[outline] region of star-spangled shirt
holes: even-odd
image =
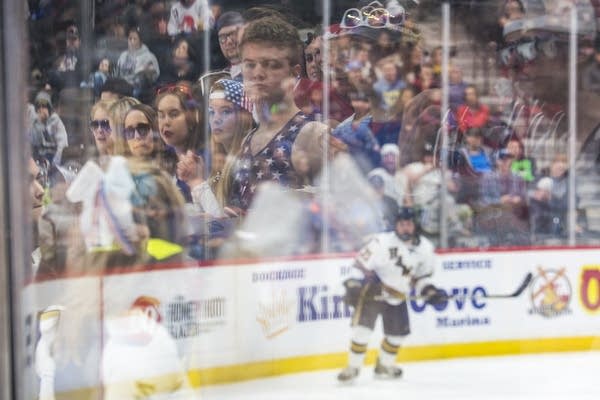
[[[266,181],[276,182],[287,188],[298,189],[302,187],[302,180],[299,175],[294,169],[291,158],[292,147],[299,133],[308,120],[302,112],[298,112],[271,140],[268,144],[255,155],[252,154],[251,142],[255,132],[251,132],[244,140],[240,156],[236,163],[234,174],[233,193],[233,205],[237,206],[244,210],[249,209],[253,197],[259,183]]]

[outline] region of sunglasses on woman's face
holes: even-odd
[[[140,123],[135,126],[125,127],[123,130],[123,134],[127,140],[131,140],[135,138],[135,134],[137,131],[139,137],[143,139],[144,138],[148,135],[151,130],[151,126],[149,124],[145,123]]]
[[[103,119],[99,120],[91,120],[89,125],[92,132],[99,130],[99,129],[105,132],[111,132],[110,124],[108,119]]]

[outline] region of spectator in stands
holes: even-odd
[[[168,34],[167,29],[169,15],[169,11],[165,2],[161,1],[153,3],[150,7],[151,22],[151,29],[146,33],[145,42],[151,51],[155,54],[160,65],[166,65],[168,59],[170,54],[172,43],[172,37]]]
[[[373,50],[374,59],[377,60],[382,59],[386,57],[395,55],[398,49],[398,43],[391,33],[385,29],[381,29],[377,37]]]
[[[120,55],[128,49],[128,40],[126,26],[122,18],[118,17],[115,17],[110,19],[104,35],[98,38],[96,45],[95,52],[96,52],[95,56],[99,58],[109,58],[111,65],[116,65]]]
[[[524,153],[524,144],[516,137],[511,137],[506,145],[506,150],[512,154],[514,158],[511,167],[512,171],[520,176],[528,183],[532,183],[536,178],[536,164],[534,159],[530,157],[526,157]]]
[[[389,57],[379,61],[379,68],[381,72],[381,78],[377,80],[373,86],[373,88],[379,97],[379,105],[385,110],[390,110],[400,97],[402,90],[406,87],[406,83],[400,78],[399,69],[396,63],[396,58]]]
[[[424,235],[437,245],[440,239],[442,192],[442,186],[445,185],[447,199],[445,203],[449,238],[451,239],[449,244],[453,244],[461,236],[468,236],[470,232],[472,211],[467,204],[457,204],[455,197],[459,189],[459,185],[451,171],[446,171],[447,175],[443,178],[441,169],[436,164],[433,144],[426,142],[420,154],[421,160],[407,165],[404,169],[407,182],[406,204],[413,206],[419,211],[418,217],[420,226]]]
[[[79,205],[68,201],[65,194],[71,181],[75,178],[75,174],[61,166],[52,166],[48,172],[48,196],[49,200],[38,222],[39,240],[41,258],[37,275],[44,277],[59,277],[66,270],[67,254],[70,244],[71,232],[76,225],[79,214]]]
[[[199,68],[201,63],[195,51],[194,47],[189,44],[189,39],[184,36],[180,36],[174,40],[171,49],[171,53],[166,65],[162,69],[159,81],[160,86],[167,84],[173,84],[179,81],[184,81],[195,82],[198,78],[200,72]]]
[[[176,160],[169,159],[169,154],[165,152],[165,144],[160,136],[158,132],[158,118],[155,110],[151,107],[145,104],[133,104],[125,114],[123,126],[123,137],[126,143],[124,150],[124,155],[150,162],[167,172],[173,174]]]
[[[413,85],[418,93],[426,90],[440,87],[440,82],[436,80],[433,70],[433,66],[429,63],[424,63],[419,67],[419,72],[417,76]]]
[[[40,264],[41,256],[39,246],[38,221],[44,209],[44,205],[43,201],[45,192],[44,188],[46,184],[44,175],[40,168],[33,158],[28,158],[28,172],[29,182],[28,186],[29,192],[29,200],[31,208],[30,213],[32,232],[32,243],[34,248],[35,248],[31,255],[32,268],[31,275],[29,270],[26,270],[26,275],[31,276],[35,274]]]
[[[193,162],[195,159],[187,159],[178,165],[178,174],[192,189],[192,196],[199,211],[206,213],[218,219],[236,213],[228,207],[231,198],[232,176],[236,156],[240,151],[243,138],[250,132],[254,125],[251,112],[252,106],[245,97],[243,85],[237,81],[226,79],[218,80],[212,87],[209,97],[208,117],[211,133],[211,147],[213,166],[208,180],[199,171],[201,166]],[[216,169],[218,155],[224,155],[224,160],[220,167]]]
[[[172,3],[167,29],[169,36],[175,36],[181,34],[191,34],[203,31],[208,31],[214,23],[214,19],[207,0],[180,0]]]
[[[88,78],[87,82],[82,82],[80,86],[83,88],[92,88],[94,97],[95,100],[100,98],[103,87],[106,81],[109,76],[111,68],[111,64],[109,59],[105,57],[100,60],[97,67],[96,71],[92,72]]]
[[[313,34],[310,41],[306,45],[304,51],[306,74],[309,80],[314,81],[322,81],[323,77],[323,68],[322,61],[323,57],[321,53],[323,50],[323,36]]]
[[[120,129],[114,129],[119,135],[116,140],[116,153],[128,157],[128,167],[132,174],[136,189],[133,194],[131,200],[134,210],[135,221],[145,228],[150,241],[158,239],[172,244],[178,249],[184,242],[183,238],[187,233],[182,219],[184,215],[183,199],[171,178],[175,172],[175,167],[177,160],[174,153],[165,151],[166,146],[158,132],[158,120],[156,112],[152,107],[138,102],[132,98],[124,98],[117,101],[110,107],[109,112],[111,122]],[[150,250],[150,256],[159,261],[164,261],[157,253],[153,254]],[[163,242],[155,242],[155,245],[166,244]]]
[[[114,152],[114,138],[110,124],[108,112],[109,108],[114,102],[114,100],[103,100],[101,99],[92,106],[90,113],[90,122],[89,126],[95,142],[97,152],[99,156],[103,156],[112,155]]]
[[[133,96],[138,97],[152,86],[160,74],[160,68],[157,60],[155,56],[142,41],[138,27],[131,27],[128,31],[128,49],[121,54],[117,63],[115,75],[124,79],[134,87]]]
[[[433,48],[431,53],[430,62],[432,66],[435,82],[441,82],[442,76],[442,66],[443,46],[437,46]]]
[[[179,162],[188,158],[202,157],[205,149],[204,135],[202,131],[202,126],[200,101],[194,97],[190,83],[180,82],[174,85],[169,85],[159,88],[155,102],[155,106],[157,110],[159,131],[169,150],[174,152]],[[184,181],[175,176],[179,188],[188,204],[192,202],[190,188]],[[199,162],[205,163],[203,157]]]
[[[600,39],[596,39],[597,42],[593,58],[590,63],[586,66],[582,72],[582,82],[581,89],[585,91],[590,91],[600,93]]]
[[[424,62],[424,58],[422,45],[419,43],[412,43],[404,48],[404,54],[402,58],[403,62],[403,70],[404,80],[409,84],[413,86],[419,93],[419,91],[415,83],[417,80],[420,73],[422,63]]]
[[[240,45],[242,57],[242,72],[246,94],[254,103],[259,125],[258,129],[250,133],[244,140],[235,173],[236,180],[232,191],[236,200],[236,206],[246,211],[250,205],[256,188],[262,181],[277,181],[280,185],[293,189],[298,189],[311,184],[320,171],[322,162],[322,140],[327,131],[327,126],[321,123],[308,121],[295,104],[293,96],[293,86],[301,71],[303,45],[295,28],[285,21],[275,16],[253,20],[246,26]]]
[[[378,175],[373,175],[368,177],[368,181],[375,194],[374,205],[377,210],[377,214],[382,224],[381,228],[376,231],[391,231],[394,227],[399,206],[396,200],[385,193],[385,184],[383,178]]]
[[[504,6],[503,13],[499,19],[499,25],[503,27],[508,21],[523,19],[525,12],[522,2],[519,0],[506,0]]]
[[[536,184],[536,188],[532,193],[530,197],[531,223],[532,232],[538,240],[546,242],[549,240],[565,239],[567,235],[568,190],[568,166],[566,154],[558,154],[552,161],[549,171],[549,176],[542,177]]]
[[[242,36],[245,23],[243,17],[240,13],[233,11],[229,11],[222,14],[217,21],[216,27],[220,48],[223,55],[227,60],[229,65],[224,69],[230,73],[232,79],[242,82],[242,74],[241,59],[239,45],[240,40]]]
[[[304,57],[306,77],[301,76],[294,89],[294,98],[296,105],[304,111],[311,120],[317,120],[321,121],[325,116],[323,116],[323,60],[322,53],[324,50],[323,46],[325,37],[317,31],[309,35],[304,50]],[[329,87],[329,108],[328,121],[323,121],[328,123],[332,128],[351,115],[353,112],[350,102],[346,96],[339,91],[339,87],[334,83]]]
[[[568,161],[565,153],[559,153],[553,159],[550,165],[548,176],[542,177],[537,183],[535,189],[530,197],[532,212],[532,232],[539,235],[540,239],[555,238],[565,238],[567,233],[568,189]]]
[[[529,227],[526,183],[521,177],[511,171],[511,165],[514,158],[512,154],[505,149],[501,149],[496,159],[496,168],[492,171],[483,174],[480,181],[480,189],[475,211],[475,229],[477,233],[484,234],[489,240],[492,245],[523,245],[529,243]]]
[[[351,60],[344,66],[344,71],[347,77],[348,82],[353,91],[363,91],[371,87],[372,83],[370,74],[364,72],[368,70],[361,61],[355,60]]]
[[[400,95],[394,104],[387,110],[383,110],[382,107],[376,107],[373,111],[373,119],[372,130],[380,146],[390,143],[397,144],[402,125],[403,114],[406,106],[414,96],[415,92],[414,87],[408,86],[400,91]]]
[[[448,80],[449,78],[449,104],[451,109],[453,113],[456,113],[459,106],[465,103],[465,92],[467,87],[467,83],[463,79],[463,73],[462,68],[454,63],[449,64]]]
[[[398,146],[392,143],[386,143],[381,148],[381,166],[375,168],[368,173],[369,178],[376,176],[381,177],[384,184],[384,193],[397,202],[398,206],[404,205],[405,203],[406,187],[407,183],[405,175],[400,168],[400,152]]]
[[[117,100],[123,97],[129,97],[133,96],[133,86],[123,79],[111,76],[109,76],[102,86],[100,94],[100,100],[112,101]]]
[[[133,97],[124,97],[113,102],[108,109],[108,117],[110,124],[110,128],[112,135],[114,154],[119,155],[123,155],[127,154],[127,144],[125,143],[123,129],[124,131],[124,120],[127,113],[133,105],[140,104],[140,101]]]
[[[552,180],[551,193],[551,208],[555,214],[556,219],[553,219],[556,228],[554,232],[555,234],[566,235],[567,227],[568,196],[569,190],[568,177],[569,179],[568,159],[565,153],[556,154],[551,163],[549,170],[549,176]]]
[[[80,59],[80,48],[81,44],[79,32],[77,25],[73,23],[68,25],[65,31],[65,48],[64,53],[59,56],[55,62],[53,70],[50,73],[49,82],[53,89],[57,92],[66,87],[78,87],[83,77],[82,75]]]
[[[456,111],[456,118],[460,132],[466,132],[468,128],[483,128],[487,125],[490,115],[490,111],[488,106],[480,102],[477,89],[474,85],[468,85],[465,90],[465,100],[464,104],[460,105]]]
[[[68,144],[68,136],[64,125],[59,115],[54,111],[49,93],[42,91],[36,95],[34,104],[36,115],[31,128],[30,133],[32,148],[32,152],[35,157],[43,158],[53,165],[60,165],[62,161],[62,154],[63,150]]]
[[[473,170],[477,173],[483,173],[492,171],[491,153],[490,149],[483,145],[483,136],[482,129],[477,127],[472,127],[465,130],[464,143],[460,150],[468,160]]]
[[[553,221],[554,219],[550,204],[552,187],[552,180],[548,177],[542,177],[536,184],[534,189],[530,195],[528,200],[529,202],[531,230],[532,234],[537,243],[541,243],[545,239],[553,235],[555,228]]]
[[[363,173],[367,173],[380,163],[380,146],[374,136],[370,126],[372,121],[371,106],[374,100],[374,93],[367,94],[358,90],[350,94],[351,103],[354,110],[354,114],[342,122],[332,131],[332,135],[347,145],[349,154],[351,155]]]

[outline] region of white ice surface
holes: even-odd
[[[201,389],[201,400],[252,400],[353,400],[364,399],[385,400],[389,399],[400,400],[412,399],[425,400],[457,399],[464,400],[510,399],[577,400],[600,400],[600,352],[568,353],[456,359],[438,361],[407,363],[400,366],[404,369],[404,378],[394,381],[374,380],[371,366],[364,367],[358,379],[351,385],[340,385],[336,380],[337,370],[332,370],[281,376],[226,385],[210,386]]]

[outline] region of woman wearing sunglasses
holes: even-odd
[[[110,124],[108,113],[108,110],[115,101],[109,100],[100,100],[94,104],[90,112],[90,121],[89,125],[91,133],[92,133],[95,145],[99,156],[105,156],[113,154],[114,150],[114,138]]]
[[[164,159],[165,145],[158,133],[158,119],[156,111],[151,107],[145,104],[135,104],[126,113],[124,119],[123,135],[124,143],[124,154],[129,155],[136,159],[152,161],[155,164],[167,170],[172,172],[173,168],[169,168]]]
[[[186,225],[184,219],[185,213],[182,196],[171,178],[175,169],[176,160],[173,154],[165,151],[166,147],[158,133],[158,119],[156,111],[150,106],[143,104],[134,104],[125,112],[121,142],[125,144],[123,154],[129,158],[128,166],[131,172],[136,188],[132,201],[135,215],[140,223],[144,224],[148,229],[149,240],[158,239],[179,246],[184,244]],[[155,242],[156,246],[166,242]],[[181,256],[180,251],[174,255]]]

